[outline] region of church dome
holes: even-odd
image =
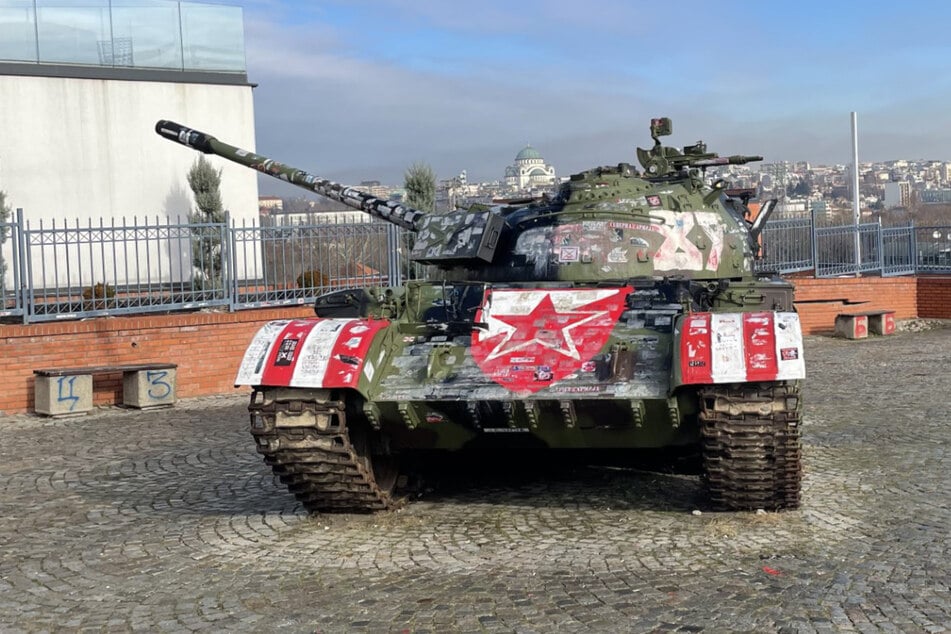
[[[516,161],[525,160],[538,159],[542,159],[540,153],[529,145],[520,151],[517,155],[515,159]]]

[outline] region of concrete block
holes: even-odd
[[[58,376],[37,376],[35,380],[35,413],[51,416],[65,416],[83,414],[88,412],[92,409],[93,383],[91,374],[78,374]]]
[[[839,314],[835,320],[835,335],[850,339],[858,339],[867,338],[868,334],[868,317],[865,315],[859,315]]]
[[[156,407],[172,406],[176,401],[176,369],[172,368],[165,369],[149,369],[123,372],[123,405],[140,409]]]
[[[894,312],[885,312],[881,313],[868,315],[868,328],[870,333],[878,335],[889,335],[894,333],[896,329]]]

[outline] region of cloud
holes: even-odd
[[[681,145],[702,139],[722,154],[762,154],[770,160],[806,160],[816,163],[848,162],[850,154],[849,111],[859,111],[860,153],[863,161],[922,156],[948,158],[950,116],[941,108],[951,92],[951,76],[944,72],[949,46],[931,36],[936,29],[902,17],[894,22],[911,37],[887,37],[889,17],[869,8],[857,19],[835,3],[804,2],[792,5],[724,1],[712,12],[709,3],[685,0],[674,15],[655,4],[609,0],[582,12],[574,2],[532,0],[518,4],[486,2],[463,9],[432,0],[392,0],[304,3],[253,0],[244,3],[249,79],[254,82],[258,151],[343,183],[371,179],[399,185],[405,168],[417,160],[430,163],[441,178],[466,170],[474,180],[497,180],[520,148],[531,142],[562,175],[593,166],[634,160],[634,146],[649,146],[648,119],[661,114],[675,118],[673,143]]]

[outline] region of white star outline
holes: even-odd
[[[569,331],[593,320],[609,314],[609,310],[580,311],[575,309],[600,301],[618,293],[618,289],[582,291],[564,290],[544,291],[540,290],[526,291],[493,291],[490,303],[483,308],[482,317],[488,328],[481,339],[486,339],[505,333],[503,338],[486,357],[486,361],[491,361],[503,355],[537,344],[580,362],[580,355]],[[506,345],[519,328],[492,316],[492,309],[495,305],[496,313],[503,316],[523,316],[531,314],[547,296],[555,308],[555,315],[589,315],[586,317],[572,322],[559,329],[567,347],[563,348],[537,338],[506,348]],[[499,312],[498,308],[510,308],[509,312]],[[569,310],[557,310],[564,306]],[[526,306],[525,301],[531,302]]]

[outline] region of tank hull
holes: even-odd
[[[680,305],[631,306],[632,287],[498,288],[486,286],[480,303],[471,314],[470,333],[446,333],[427,328],[426,322],[355,317],[319,318],[270,322],[261,329],[249,346],[235,383],[261,389],[331,390],[348,396],[371,427],[385,434],[392,450],[421,449],[455,450],[473,446],[536,446],[552,448],[655,448],[698,444],[701,438],[700,395],[703,388],[719,384],[795,382],[804,376],[801,333],[796,313],[768,311],[684,313]]]

